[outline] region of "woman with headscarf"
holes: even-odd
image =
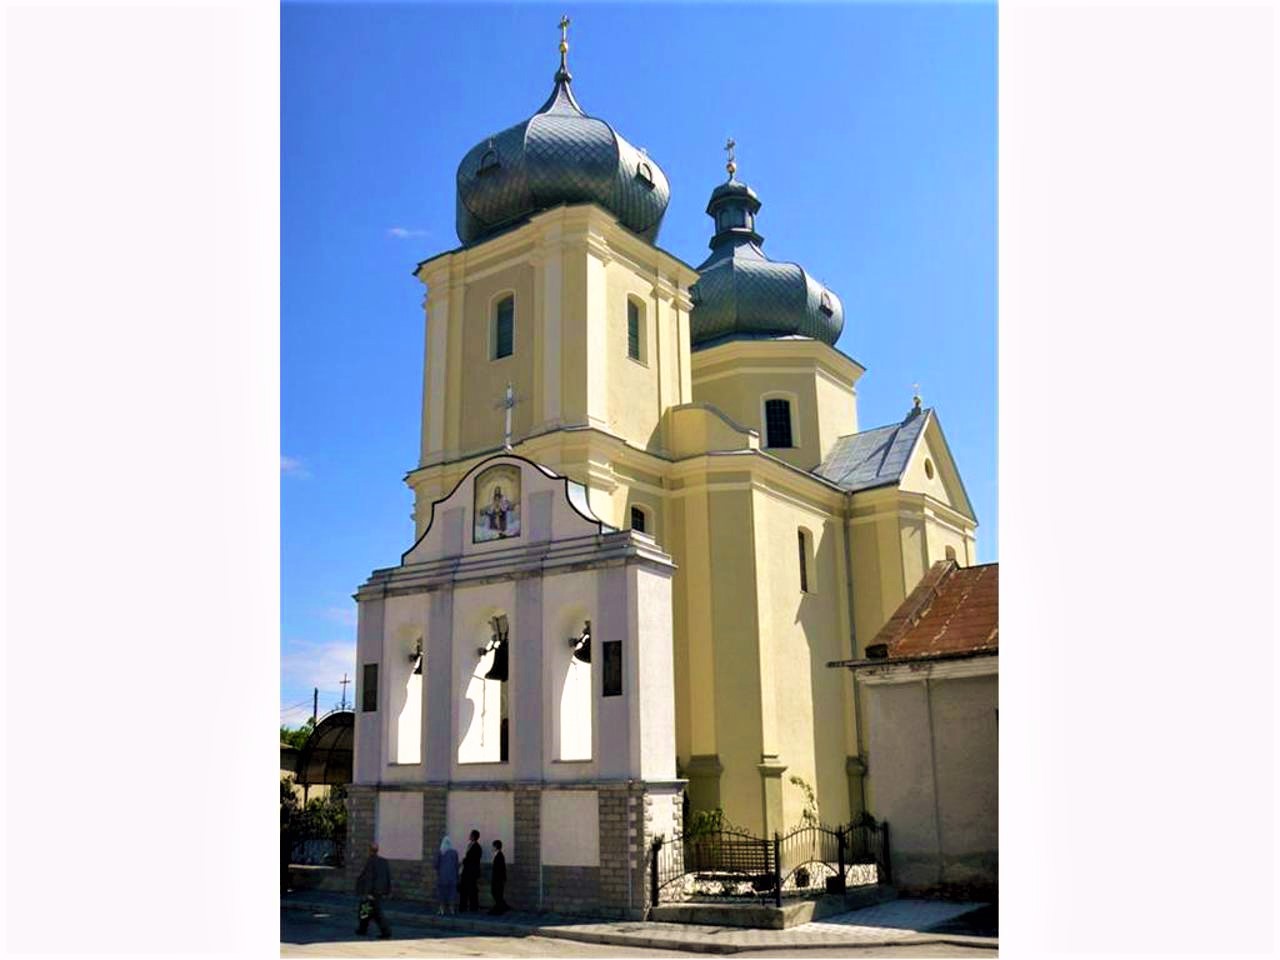
[[[437,881],[437,893],[439,901],[439,914],[456,913],[459,890],[459,860],[457,852],[453,847],[447,833],[442,839],[436,859]]]

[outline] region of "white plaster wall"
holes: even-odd
[[[423,851],[423,794],[410,792],[380,792],[377,798],[375,832],[380,854],[387,859],[412,860],[421,860]]]
[[[505,860],[509,863],[515,862],[517,853],[514,837],[514,796],[511,792],[492,790],[451,790],[446,801],[446,829],[460,857],[464,854],[471,829],[480,830],[484,863],[492,860],[491,842],[495,839],[502,840]]]
[[[598,866],[600,862],[599,851],[599,804],[597,791],[569,790],[560,791],[546,790],[541,795],[540,831],[542,864],[550,866]]]
[[[949,856],[994,853],[998,848],[998,739],[995,709],[998,693],[996,676],[938,680],[932,681],[934,735],[938,769],[938,791],[943,853]]]
[[[595,762],[597,715],[599,640],[593,636],[593,664],[588,668],[571,668],[572,654],[567,637],[580,633],[585,620],[592,619],[593,631],[598,630],[599,618],[596,611],[597,575],[594,571],[579,571],[574,573],[546,576],[543,582],[543,644],[544,736],[545,778],[549,780],[588,779],[595,775]],[[588,689],[566,692],[566,684],[572,674],[589,685]],[[565,709],[572,711],[567,721],[575,730],[565,738]],[[566,752],[567,745],[578,749]]]
[[[634,699],[635,728],[639,737],[639,776],[652,780],[666,780],[675,778],[675,731],[673,621],[670,575],[664,572],[637,566],[631,568],[630,589],[635,611],[634,639],[627,644],[635,649],[634,683],[623,690]]]
[[[385,601],[382,660],[380,684],[385,695],[385,703],[381,704],[383,719],[385,764],[390,768],[410,764],[414,770],[389,769],[383,774],[387,780],[421,779],[423,720],[422,684],[413,678],[409,655],[421,640],[425,644],[429,597],[426,593],[388,597]]]
[[[890,822],[892,851],[901,855],[936,855],[938,850],[935,813],[935,802],[928,709],[924,681],[867,686],[868,724],[868,775],[874,786],[874,815]]]

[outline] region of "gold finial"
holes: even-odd
[[[913,406],[915,410],[921,410],[922,400],[920,394],[920,385],[916,382],[913,386]]]
[[[567,30],[571,23],[570,17],[563,14],[559,22],[559,27],[561,31],[561,40],[559,45],[559,49],[562,56],[562,63],[568,50],[567,35]]]
[[[729,137],[724,148],[728,156],[726,167],[731,180],[736,173],[737,167],[735,160],[734,150],[736,143],[732,137]]]

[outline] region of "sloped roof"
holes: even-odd
[[[932,412],[930,407],[917,412],[913,411],[904,421],[839,438],[826,458],[813,472],[820,477],[851,492],[897,483],[905,470],[911,454]]]
[[[998,652],[998,563],[961,567],[951,560],[944,560],[934,564],[873,640],[871,645],[884,644],[890,660],[915,659],[962,654]]]

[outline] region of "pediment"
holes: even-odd
[[[531,460],[509,453],[485,459],[470,469],[446,496],[432,503],[428,526],[416,543],[401,557],[404,565],[457,556],[521,549],[531,544],[595,535],[612,530],[591,512],[586,487]]]

